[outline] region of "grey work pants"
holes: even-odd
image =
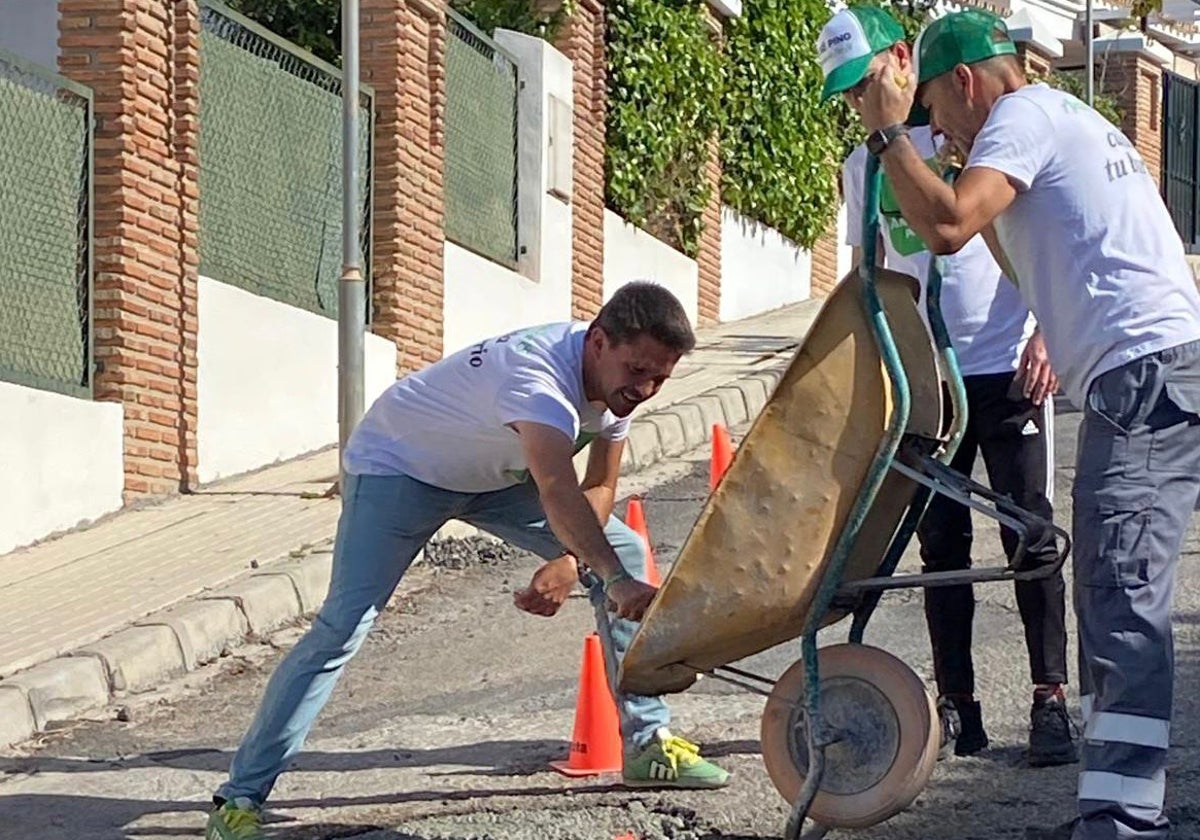
[[[1075,484],[1073,490],[1074,598],[1078,624],[1082,705],[1085,721],[1083,760],[1078,786],[1079,820],[1072,840],[1162,840],[1169,835],[1163,808],[1173,685],[1173,647],[1171,612],[1175,571],[1200,488],[1200,341],[1154,353],[1099,376],[1088,391],[1079,433]]]

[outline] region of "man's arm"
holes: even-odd
[[[1019,287],[1019,280],[1006,253],[1000,243],[994,225],[990,224],[980,231],[994,259],[1007,279],[1015,286]]]
[[[528,586],[513,592],[514,603],[518,608],[534,615],[550,617],[557,613],[579,581],[580,570],[574,554],[566,554],[539,567]],[[613,511],[621,455],[625,442],[597,439],[590,444],[587,469],[580,488],[602,529],[607,522]]]
[[[558,429],[539,423],[522,421],[512,424],[520,436],[523,450],[551,529],[568,550],[603,578],[607,579],[621,571],[622,567],[605,535],[594,510],[581,488],[573,462],[573,442]]]
[[[881,162],[892,183],[894,192],[904,218],[934,254],[949,254],[957,252],[972,238],[991,224],[1014,200],[1017,193],[1007,176],[997,170],[984,167],[972,167],[965,170],[951,187],[927,166],[909,139],[904,137],[889,145],[881,155]]]
[[[619,618],[639,621],[658,589],[632,578],[621,564],[579,482],[573,461],[573,441],[559,429],[537,422],[517,421],[510,424],[520,436],[527,464],[538,488],[541,503],[552,531],[570,552],[605,581],[605,588]]]
[[[588,461],[581,488],[602,527],[606,524],[613,511],[622,455],[626,441],[597,438],[590,443]]]

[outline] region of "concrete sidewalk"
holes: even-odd
[[[337,476],[337,452],[331,448],[145,508],[120,512],[94,525],[0,557],[0,746],[21,742],[49,725],[94,711],[123,694],[149,690],[214,658],[249,635],[265,633],[320,606],[328,584],[332,539],[341,502],[321,496]],[[807,302],[701,331],[695,352],[682,361],[660,394],[637,413],[625,454],[625,475],[705,444],[715,422],[732,427],[756,416],[819,308],[820,300]]]

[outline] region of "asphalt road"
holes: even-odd
[[[356,837],[372,840],[611,840],[618,837],[727,840],[779,837],[789,809],[766,776],[758,746],[762,697],[709,679],[670,699],[675,729],[733,772],[733,784],[718,792],[632,792],[604,779],[569,780],[548,769],[548,761],[565,757],[572,725],[580,652],[592,618],[585,598],[572,599],[555,619],[532,618],[511,607],[511,591],[525,583],[536,563],[515,551],[444,545],[438,561],[414,568],[359,656],[348,669],[292,771],[282,776],[270,803],[270,829],[285,840]],[[249,644],[160,692],[128,700],[99,719],[72,724],[0,759],[0,838],[92,839],[201,837],[208,798],[224,773],[274,664],[302,630],[302,623],[261,642]],[[991,747],[977,757],[944,760],[910,809],[871,829],[830,833],[833,838],[951,840],[1021,838],[1027,825],[1052,825],[1070,816],[1077,766],[1032,770],[1022,764],[1031,689],[1018,616],[1010,584],[977,586],[975,665]],[[1177,684],[1168,797],[1175,838],[1200,837],[1200,722],[1200,591],[1198,531],[1194,524],[1179,570],[1176,598]],[[707,452],[697,452],[628,483],[626,489],[646,492],[647,513],[657,556],[665,568],[686,537],[706,493]],[[886,593],[864,640],[894,652],[929,682],[930,659],[919,590]],[[1069,490],[1077,414],[1058,417],[1056,519],[1069,523]],[[798,641],[766,652],[743,665],[774,678],[798,657]],[[1001,562],[994,526],[977,520],[977,563]],[[824,631],[823,644],[844,640],[848,621]],[[789,523],[763,521],[746,527],[785,529]],[[901,571],[913,568],[915,551],[910,550]],[[1073,685],[1070,707],[1079,714]]]

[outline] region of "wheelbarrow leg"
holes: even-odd
[[[825,747],[833,741],[822,719],[820,709],[820,692],[816,637],[815,631],[805,632],[802,643],[802,654],[805,667],[805,707],[806,735],[808,750],[808,768],[804,784],[795,802],[785,828],[785,840],[800,840],[806,816],[820,787],[825,769]],[[818,825],[819,834],[805,834],[805,838],[822,838],[827,830]]]

